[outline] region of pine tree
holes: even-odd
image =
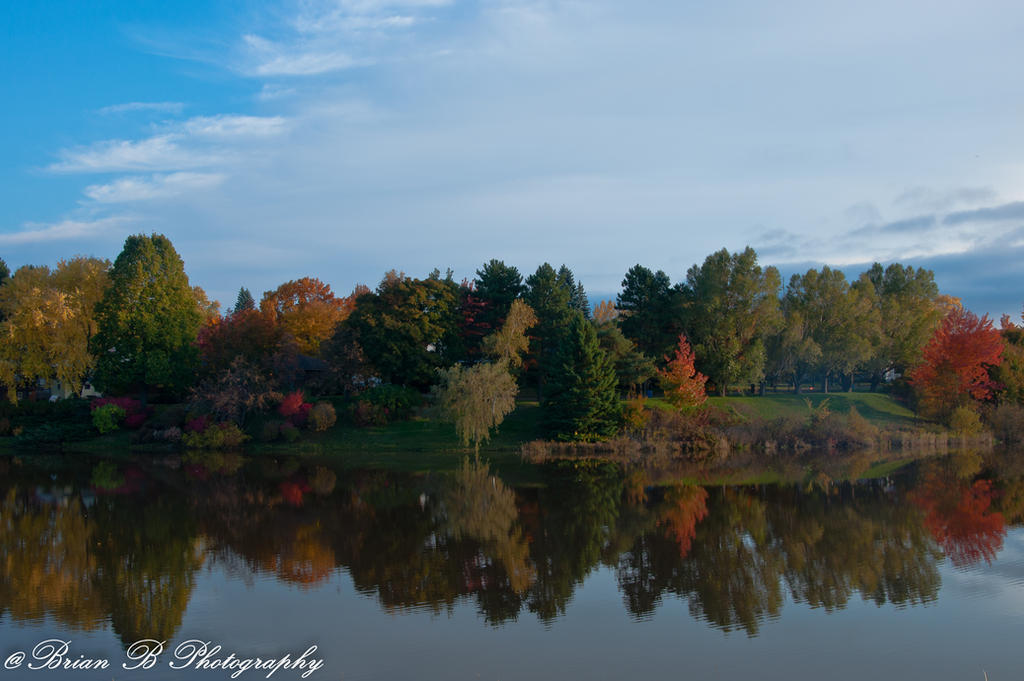
[[[237,297],[233,312],[236,313],[247,311],[254,310],[256,306],[255,301],[250,291],[245,287],[241,287]]]
[[[544,401],[544,424],[549,434],[556,439],[570,441],[595,441],[609,438],[618,431],[620,411],[616,385],[616,376],[611,360],[600,347],[594,327],[578,311],[573,313],[565,338],[558,348],[549,378]]]

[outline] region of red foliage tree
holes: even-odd
[[[956,407],[966,405],[971,399],[984,400],[991,397],[995,386],[987,370],[1001,363],[1004,342],[987,315],[980,317],[961,307],[957,306],[950,309],[939,328],[935,331],[924,350],[922,363],[907,375],[918,394],[921,413],[945,420]]]
[[[989,480],[979,480],[974,483],[952,480],[945,476],[933,474],[927,477],[919,488],[912,493],[911,500],[925,512],[924,525],[955,566],[964,567],[978,563],[983,559],[990,563],[1002,547],[1006,532],[1003,514],[989,510],[996,493]]]
[[[696,370],[694,366],[695,356],[687,340],[685,335],[680,335],[674,358],[666,356],[666,368],[658,372],[660,384],[664,390],[666,399],[675,407],[680,410],[699,406],[705,403],[707,398],[705,388],[707,377]]]

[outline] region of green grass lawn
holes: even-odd
[[[820,393],[796,394],[771,394],[764,396],[743,396],[709,397],[708,404],[724,410],[733,410],[741,415],[772,419],[785,416],[807,416],[810,412],[807,401],[817,408],[827,399],[827,409],[839,413],[847,413],[851,406],[855,406],[860,415],[879,426],[909,426],[920,425],[914,413],[885,394],[865,392],[843,392],[824,394]],[[647,401],[651,407],[670,408],[666,402],[658,397]]]
[[[347,425],[339,425],[324,433],[303,433],[303,440],[297,443],[253,444],[250,450],[255,454],[280,454],[301,453],[335,456],[343,459],[346,467],[383,468],[410,471],[450,470],[457,467],[465,456],[473,456],[473,448],[464,446],[458,441],[453,424],[426,418],[415,418],[381,427],[359,428]],[[521,401],[488,442],[480,447],[480,456],[504,471],[525,467],[518,451],[521,443],[542,437],[539,428],[540,407],[536,401]]]

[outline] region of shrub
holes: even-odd
[[[0,437],[5,437],[10,435],[12,428],[10,419],[6,417],[0,417]]]
[[[979,414],[974,410],[969,407],[961,406],[954,409],[949,419],[949,426],[951,430],[960,435],[976,435],[982,431],[982,424]]]
[[[639,434],[643,432],[651,418],[650,411],[645,408],[646,397],[641,395],[627,400],[624,406],[622,414],[624,426],[628,432],[635,434]]]
[[[286,442],[292,443],[298,440],[300,436],[298,429],[289,421],[281,423],[280,430],[280,434]]]
[[[122,407],[112,403],[107,403],[94,409],[92,413],[92,420],[93,424],[100,433],[103,434],[117,430],[121,421],[125,419],[126,415],[126,410]]]
[[[182,441],[186,447],[193,449],[225,449],[236,448],[250,438],[233,423],[210,424],[205,430],[187,432],[182,435]]]
[[[336,422],[336,413],[333,405],[327,402],[320,402],[313,406],[309,414],[309,425],[314,431],[321,432],[325,431],[334,426]]]
[[[415,389],[387,384],[368,389],[360,395],[360,400],[382,408],[388,421],[403,420],[411,417],[416,409],[422,404],[423,396]]]
[[[278,413],[289,420],[295,427],[300,427],[304,425],[312,408],[311,404],[305,401],[301,391],[295,391],[285,396],[278,408]]]
[[[206,414],[187,421],[185,428],[185,433],[201,433],[207,429],[210,423],[210,419]]]
[[[382,426],[387,424],[387,416],[386,408],[373,404],[366,400],[359,400],[352,408],[352,419],[355,425],[360,427],[377,426]]]

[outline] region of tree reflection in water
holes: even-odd
[[[460,601],[472,601],[485,620],[495,626],[529,612],[549,624],[567,610],[576,590],[595,569],[614,570],[627,612],[638,618],[651,617],[665,598],[685,599],[693,615],[715,627],[755,635],[766,620],[780,615],[786,598],[826,611],[843,610],[854,596],[876,604],[913,605],[936,600],[940,586],[939,565],[944,552],[957,567],[995,558],[1006,534],[1004,516],[1020,521],[1024,504],[1024,464],[1014,457],[989,461],[969,456],[919,464],[918,474],[894,481],[805,484],[703,487],[693,484],[654,485],[646,472],[584,462],[550,464],[542,470],[543,485],[513,490],[484,463],[466,460],[454,473],[424,475],[335,471],[294,459],[264,459],[241,466],[209,466],[193,462],[183,471],[152,464],[116,493],[96,495],[83,475],[49,493],[49,478],[13,469],[0,491],[0,613],[16,621],[56,620],[69,629],[90,630],[110,624],[123,642],[175,636],[204,564],[250,581],[257,575],[306,589],[320,588],[343,569],[359,593],[375,597],[386,610],[449,611]]]

